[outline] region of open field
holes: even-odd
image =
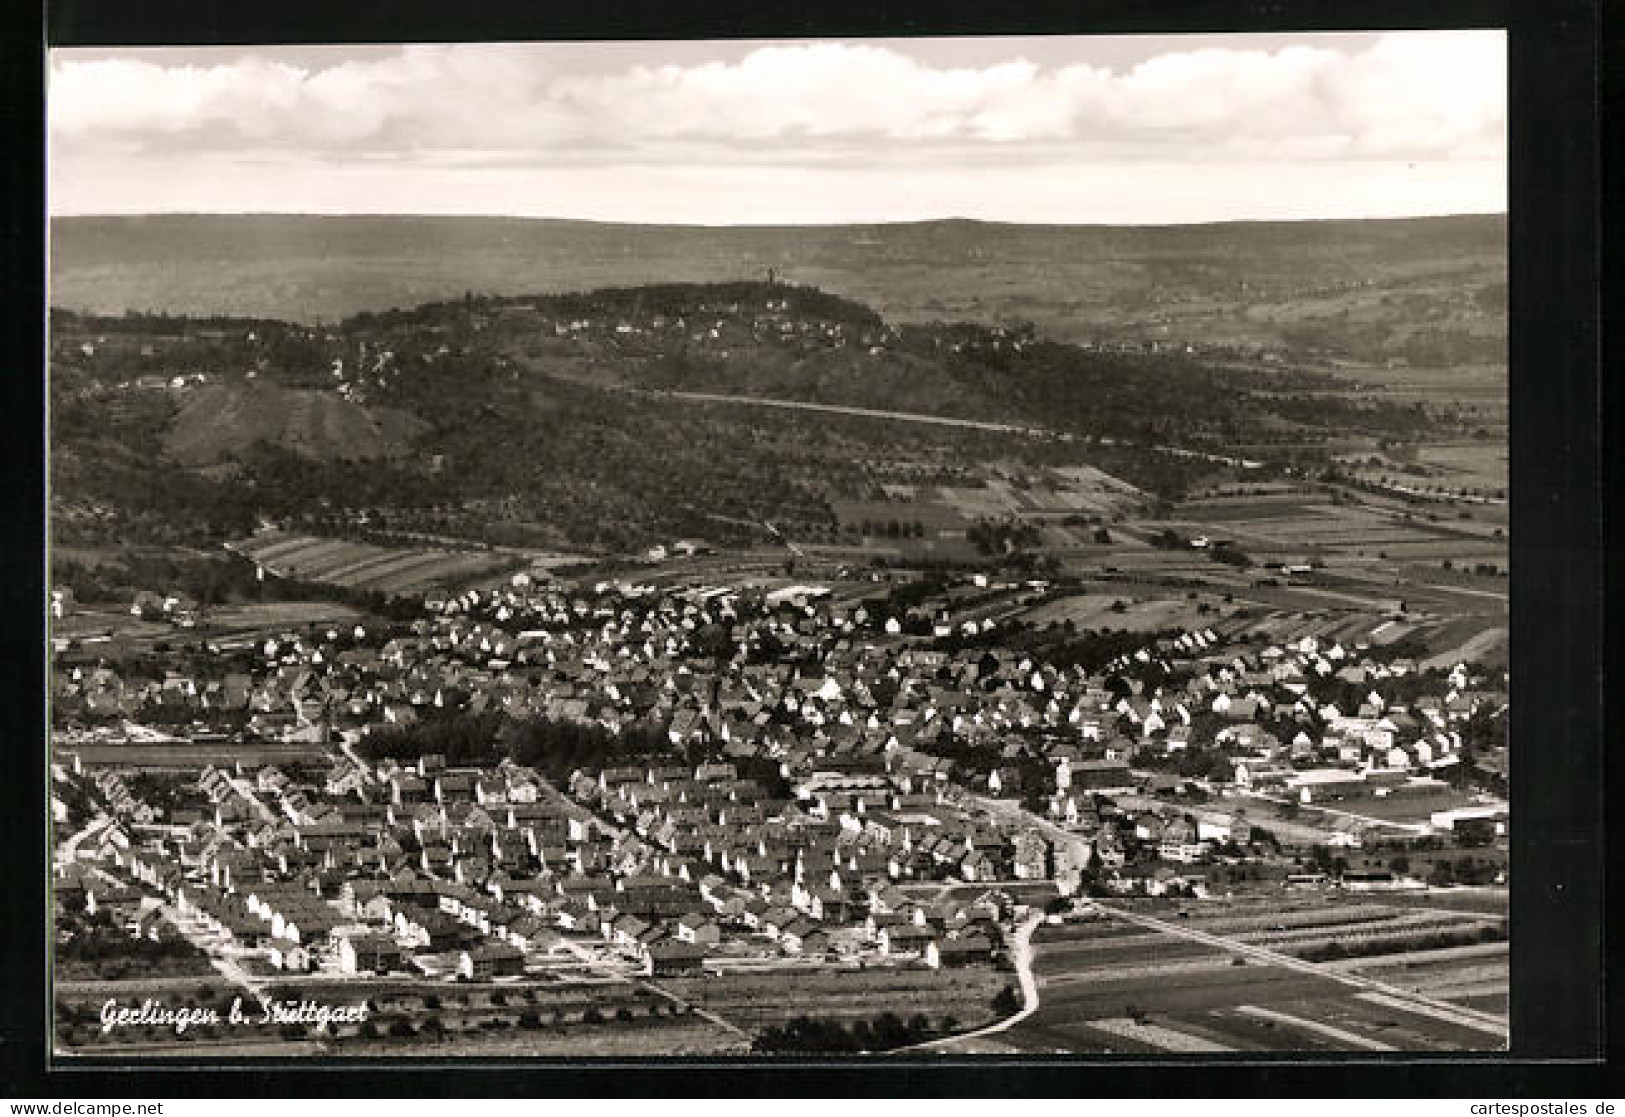
[[[497,551],[461,551],[438,548],[411,549],[386,547],[354,541],[268,531],[230,547],[277,576],[327,583],[353,589],[393,595],[421,592],[432,587],[456,588],[525,562],[521,555]]]
[[[1427,443],[1418,449],[1419,462],[1443,475],[1441,483],[1476,488],[1502,489],[1506,487],[1509,469],[1509,456],[1507,446],[1498,442],[1468,442],[1464,443]]]
[[[1352,967],[1400,987],[1449,999],[1493,997],[1505,955],[1505,942],[1407,954],[1403,945],[1442,926],[1481,926],[1481,917],[1360,902],[1297,901],[1276,897],[1266,903],[1227,906],[1217,913],[1197,905],[1189,914],[1188,926],[1238,942],[1285,947],[1330,938],[1361,938],[1395,942],[1396,952],[1356,963],[1328,963],[1309,971],[1239,959],[1220,947],[1106,918],[1042,926],[1033,939],[1041,1005],[1036,1013],[990,1041],[987,1050],[1116,1054],[1291,1051],[1480,1050],[1502,1046],[1494,1032],[1463,1017],[1349,987],[1338,980],[1339,966]]]
[[[61,640],[77,640],[89,642],[106,639],[137,640],[162,639],[173,635],[176,630],[166,622],[145,620],[134,616],[127,609],[117,610],[97,607],[73,610],[64,617],[50,621],[51,637]]]
[[[1024,612],[1021,617],[1028,623],[1037,626],[1070,621],[1080,629],[1109,628],[1128,631],[1154,632],[1172,628],[1195,629],[1212,626],[1223,617],[1233,614],[1235,608],[1218,605],[1214,595],[1204,595],[1201,601],[1189,601],[1183,595],[1171,594],[1165,597],[1142,599],[1131,594],[1091,593],[1053,599]],[[1201,612],[1200,605],[1207,605],[1209,611]]]
[[[1403,826],[1415,826],[1427,823],[1432,813],[1481,805],[1469,795],[1451,790],[1437,792],[1393,794],[1381,797],[1366,795],[1351,798],[1322,801],[1300,808],[1300,818],[1317,809],[1388,822]]]
[[[126,650],[168,643],[194,642],[205,639],[216,646],[229,647],[253,643],[264,637],[324,625],[350,625],[367,619],[365,613],[344,604],[319,601],[296,601],[219,605],[209,608],[192,629],[179,629],[168,623],[134,617],[126,610],[78,609],[51,623],[51,637],[61,645],[75,640],[88,650],[101,646]]]
[[[1505,362],[1491,363],[1465,363],[1447,367],[1432,367],[1425,365],[1404,365],[1391,368],[1368,364],[1342,374],[1368,391],[1380,393],[1382,398],[1427,404],[1467,405],[1488,424],[1505,421],[1509,396]]]
[[[750,1033],[802,1015],[850,1020],[870,1019],[889,1011],[905,1019],[922,1012],[934,1025],[951,1015],[961,1029],[976,1027],[992,1019],[991,999],[1007,984],[1015,984],[1015,975],[984,965],[932,971],[922,967],[798,971],[793,974],[748,974],[662,979],[662,987]]]
[[[1395,547],[1456,542],[1457,537],[1427,523],[1371,509],[1353,509],[1327,505],[1287,505],[1265,511],[1254,508],[1243,517],[1232,517],[1233,510],[1184,505],[1176,510],[1176,517],[1144,525],[1155,529],[1168,528],[1188,537],[1203,536],[1229,539],[1254,558],[1278,555],[1312,555],[1319,552],[1348,550],[1372,554]]]
[[[1455,1003],[1502,1015],[1508,1012],[1509,980],[1509,951],[1506,943],[1502,942],[1355,959],[1327,964],[1334,968],[1361,972],[1385,982]]]
[[[423,1056],[554,1058],[648,1058],[738,1055],[748,1051],[748,1044],[736,1035],[701,1019],[669,1017],[625,1023],[613,1022],[597,1025],[573,1025],[529,1028],[517,1024],[517,1017],[501,1016],[502,1024],[472,1028],[447,1038],[369,1040],[360,1037],[326,1044],[325,1052],[337,1056],[397,1059],[421,1042]]]
[[[1152,632],[1167,629],[1198,631],[1206,629],[1233,640],[1285,643],[1312,637],[1328,644],[1384,646],[1409,637],[1421,642],[1436,663],[1447,666],[1463,660],[1495,665],[1505,661],[1508,630],[1504,599],[1490,590],[1474,591],[1465,611],[1449,612],[1438,598],[1453,592],[1448,588],[1386,587],[1376,593],[1355,583],[1316,576],[1340,588],[1316,585],[1257,586],[1239,578],[1231,582],[1217,581],[1200,570],[1193,572],[1166,571],[1164,576],[1177,579],[1172,585],[1124,574],[1086,586],[1085,592],[1053,597],[1018,613],[1023,621],[1038,627],[1070,621],[1078,628]],[[1395,612],[1403,592],[1408,598],[1404,620]],[[1426,614],[1415,607],[1425,604],[1440,611]]]
[[[216,606],[209,611],[208,622],[210,634],[277,629],[297,628],[326,623],[350,622],[364,616],[359,610],[340,603],[318,602],[268,602]]]

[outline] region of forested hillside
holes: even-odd
[[[1057,485],[1044,471],[1090,465],[1170,501],[1242,443],[1267,451],[1261,474],[1317,469],[1331,446],[1352,436],[1400,442],[1453,419],[1447,410],[1359,395],[1322,372],[1240,369],[1193,354],[1132,352],[1052,341],[1028,324],[895,326],[867,307],[813,288],[773,281],[607,289],[583,294],[461,298],[353,318],[319,328],[269,320],[138,315],[91,317],[52,312],[53,524],[60,537],[89,542],[188,543],[228,538],[264,519],[296,521],[323,530],[405,530],[456,534],[481,540],[617,552],[685,534],[743,543],[771,539],[766,521],[817,537],[834,529],[830,500],[888,501],[897,483],[982,486],[992,466],[1028,484]],[[1046,436],[679,401],[670,391],[696,391],[968,418],[1048,431]]]

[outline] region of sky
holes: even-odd
[[[481,214],[710,225],[908,221],[948,217],[1040,223],[1139,224],[1504,212],[1506,203],[1506,39],[1500,31],[1429,31],[1374,34],[1132,36],[692,42],[543,43],[52,50],[48,78],[49,204],[52,215],[206,212]]]

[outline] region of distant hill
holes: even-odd
[[[1365,361],[1401,354],[1416,363],[1496,363],[1505,339],[1505,216],[1149,227],[1013,225],[954,220],[885,225],[706,228],[504,218],[167,215],[57,218],[52,221],[51,305],[101,313],[148,310],[195,315],[228,314],[313,322],[460,296],[466,292],[560,292],[677,281],[711,282],[760,278],[768,272],[863,302],[891,321],[1028,321],[1055,338],[1292,346]]]

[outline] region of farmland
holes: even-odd
[[[265,635],[323,625],[346,624],[365,619],[361,610],[340,603],[317,601],[227,603],[211,607],[191,635],[238,646]],[[121,647],[153,644],[175,640],[177,631],[170,623],[133,616],[127,609],[89,608],[77,610],[51,622],[52,639],[63,643],[74,641],[86,646],[117,644]]]
[[[276,576],[335,585],[392,596],[420,593],[431,588],[456,588],[525,564],[522,558],[506,552],[454,550],[440,547],[396,548],[346,540],[268,531],[234,545],[232,549]]]
[[[752,1033],[805,1014],[845,1021],[868,1020],[888,1011],[906,1019],[922,1013],[935,1025],[951,1015],[957,1027],[976,1027],[992,1019],[991,1002],[998,992],[1013,981],[1013,976],[985,965],[941,970],[918,968],[823,969],[800,971],[794,975],[795,997],[786,998],[784,973],[728,973],[716,976],[662,980],[661,985],[674,994]]]
[[[1333,969],[1355,971],[1450,1002],[1500,1015],[1508,1013],[1509,977],[1509,959],[1506,943],[1488,943],[1347,960],[1329,964]]]
[[[1349,595],[1311,585],[1257,586],[1239,578],[1228,582],[1200,570],[1186,572],[1175,586],[1125,576],[1085,584],[1082,592],[1059,593],[1020,613],[1021,619],[1036,626],[1071,623],[1080,629],[1099,628],[1145,632],[1210,629],[1222,636],[1243,641],[1292,642],[1308,637],[1350,645],[1385,646],[1404,639],[1420,641],[1445,666],[1462,659],[1493,664],[1504,660],[1507,632],[1504,608],[1494,597],[1473,602],[1474,612],[1466,616],[1427,612],[1409,604],[1404,614],[1397,612],[1400,591],[1416,601],[1416,587],[1407,587],[1389,597]]]
[[[1505,508],[1457,508],[1455,518],[1411,507],[1399,498],[1319,484],[1265,482],[1208,487],[1152,518],[1140,516],[1110,521],[1097,539],[1094,528],[1047,527],[1044,542],[1075,580],[1020,615],[1026,623],[1139,631],[1210,629],[1224,638],[1281,644],[1309,637],[1350,646],[1389,646],[1404,642],[1431,666],[1447,666],[1462,660],[1492,664],[1505,662],[1507,629]],[[1236,562],[1214,561],[1222,543]]]
[[[1302,956],[1327,943],[1366,943],[1371,957],[1311,966],[1271,964],[1215,944],[1100,916],[1041,928],[1033,940],[1040,1004],[1037,1012],[989,1042],[1007,1051],[1142,1054],[1496,1049],[1505,1043],[1494,1022],[1452,1006],[1504,1013],[1506,943],[1494,942],[1416,951],[1409,946],[1440,934],[1472,935],[1498,921],[1492,916],[1356,902],[1284,903],[1277,897],[1212,914],[1192,912],[1177,925],[1228,942]],[[1372,978],[1372,987],[1350,986],[1351,974]],[[1428,1001],[1409,1000],[1409,993],[1425,994]]]
[[[1111,627],[1122,631],[1156,632],[1174,628],[1194,628],[1214,625],[1218,618],[1235,613],[1234,607],[1208,605],[1211,612],[1199,611],[1199,606],[1215,599],[1213,595],[1207,595],[1207,601],[1191,602],[1178,595],[1141,598],[1121,592],[1077,594],[1053,599],[1026,612],[1022,617],[1029,623],[1041,626],[1053,623],[1072,623],[1080,629]]]
[[[1376,557],[1490,557],[1504,552],[1504,545],[1489,535],[1451,524],[1427,522],[1413,515],[1370,505],[1341,506],[1311,499],[1299,501],[1193,501],[1180,506],[1172,518],[1144,523],[1145,528],[1174,530],[1188,536],[1205,535],[1230,538],[1242,549],[1257,558],[1293,561],[1329,556]]]

